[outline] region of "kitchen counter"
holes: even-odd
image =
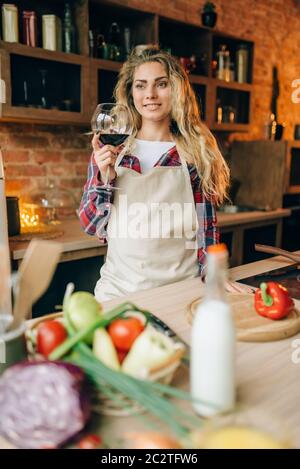
[[[56,227],[64,232],[63,236],[58,237],[53,240],[62,244],[63,248],[63,252],[61,258],[61,262],[90,257],[105,255],[107,249],[106,244],[100,242],[96,236],[91,236],[84,233],[77,218],[71,220],[65,221]],[[244,229],[249,226],[262,226],[266,223],[276,223],[280,224],[282,218],[290,215],[290,209],[280,209],[268,212],[260,211],[255,211],[231,214],[221,212],[217,212],[218,221],[221,231],[225,231],[229,229],[239,230],[242,228]],[[13,261],[20,262],[24,255],[28,242],[20,242],[10,241],[11,255]],[[236,238],[239,238],[239,233],[237,233]]]
[[[275,220],[287,217],[291,214],[291,210],[287,209],[276,209],[278,210],[264,211],[254,211],[235,213],[231,214],[218,211],[217,214],[218,221],[220,228],[238,225],[242,224],[246,224],[262,222]]]
[[[291,338],[274,342],[260,343],[253,343],[237,342],[237,393],[239,406],[246,411],[251,423],[265,430],[275,430],[275,435],[284,439],[288,438],[296,447],[300,448],[300,394],[299,389],[300,363],[292,363],[292,353],[300,343],[300,334]],[[143,291],[115,300],[103,303],[104,309],[107,310],[119,303],[127,300],[132,301],[142,308],[149,310],[162,319],[188,343],[190,342],[191,328],[186,319],[185,311],[187,306],[191,301],[199,296],[203,287],[199,278],[195,278],[154,289]],[[291,261],[279,256],[270,259],[230,269],[230,275],[233,280],[238,280],[249,276],[290,265]],[[101,419],[101,432],[111,438],[126,432],[145,428],[142,419],[134,419],[130,417],[103,417]],[[178,376],[175,383],[185,390],[189,389],[188,373],[186,372]],[[0,439],[0,447],[8,447],[7,443]],[[300,309],[300,301],[296,301],[296,306]]]
[[[77,218],[75,218],[70,220],[64,221],[61,224],[57,225],[57,230],[62,230],[64,234],[52,240],[61,243],[63,248],[62,251],[61,262],[65,262],[71,260],[77,260],[77,259],[104,255],[106,252],[106,244],[100,242],[97,237],[88,235],[83,231]],[[10,244],[11,256],[13,261],[20,261],[24,256],[25,251],[28,245],[28,242],[18,242],[10,240]]]

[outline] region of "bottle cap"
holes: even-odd
[[[215,254],[228,252],[227,247],[225,243],[218,243],[220,244],[216,244],[208,246],[207,250],[208,254]]]

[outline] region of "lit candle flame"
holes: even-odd
[[[22,231],[28,231],[28,229],[30,229],[35,228],[39,226],[39,215],[36,213],[31,209],[26,208],[22,205],[20,212],[20,220]]]

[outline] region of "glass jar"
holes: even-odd
[[[220,49],[217,53],[217,78],[221,80],[230,81],[230,53],[226,45],[222,45],[221,44]]]
[[[5,2],[2,6],[2,35],[4,41],[8,42],[15,43],[19,42],[18,15],[18,9],[16,5],[12,4],[5,4]]]
[[[27,221],[28,223],[30,221],[37,226],[44,224],[59,224],[61,220],[70,218],[76,215],[76,211],[77,205],[76,200],[72,192],[56,185],[53,181],[49,180],[44,187],[34,190],[22,197],[22,210],[23,214],[26,213]],[[24,217],[21,217],[21,222]]]
[[[231,124],[235,122],[236,118],[236,113],[235,109],[231,106],[227,105],[229,106],[223,106],[222,121],[224,123],[229,123]]]
[[[236,54],[236,61],[237,81],[240,83],[247,83],[248,67],[248,54],[249,54],[247,45],[245,44],[240,44],[238,47]]]

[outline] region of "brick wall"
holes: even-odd
[[[48,178],[52,179],[54,183],[68,189],[72,189],[77,200],[80,199],[83,185],[86,179],[87,169],[90,153],[90,139],[82,133],[87,130],[81,127],[34,125],[28,124],[0,123],[0,143],[4,159],[6,179],[6,190],[9,195],[26,193],[30,190],[43,186]]]
[[[218,17],[217,28],[241,37],[246,37],[255,41],[253,112],[253,124],[248,134],[231,134],[230,141],[234,138],[245,139],[262,138],[270,107],[272,79],[272,66],[277,64],[280,80],[280,93],[278,111],[279,119],[286,122],[285,138],[292,139],[294,124],[300,122],[300,104],[293,104],[291,98],[292,90],[291,85],[293,80],[300,77],[300,0],[214,0],[217,7]],[[53,177],[58,184],[74,189],[76,195],[79,199],[86,176],[86,168],[89,157],[90,147],[88,137],[81,135],[84,130],[76,127],[9,124],[0,123],[0,145],[3,149],[7,180],[7,193],[19,194],[21,190],[27,190],[45,182],[46,177]],[[114,3],[125,4],[173,17],[184,19],[200,25],[200,12],[203,1],[198,0],[122,0],[118,0]]]

